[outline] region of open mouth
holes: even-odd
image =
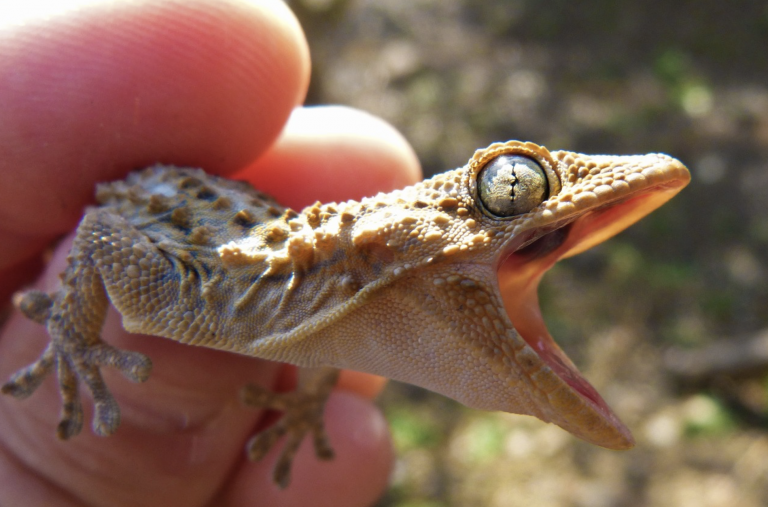
[[[542,276],[557,261],[584,251],[621,231],[658,207],[680,190],[679,184],[668,184],[647,188],[635,195],[630,195],[530,232],[525,240],[511,246],[506,257],[502,257],[498,270],[498,281],[504,305],[509,317],[519,334],[561,380],[565,382],[599,420],[601,426],[610,430],[606,433],[595,433],[589,428],[579,428],[579,421],[552,421],[562,426],[576,426],[567,429],[596,444],[615,449],[630,448],[634,444],[631,434],[598,393],[580,373],[576,367],[556,343],[547,329],[540,310],[537,289]],[[561,413],[556,416],[561,419],[568,419],[569,413]],[[575,414],[584,407],[572,407]]]

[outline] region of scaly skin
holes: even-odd
[[[630,433],[550,337],[540,315],[536,291],[541,276],[557,259],[579,253],[619,232],[665,202],[689,182],[689,172],[680,162],[665,155],[621,156],[589,156],[513,141],[479,150],[464,168],[446,172],[408,188],[355,202],[316,204],[296,213],[246,185],[210,176],[199,170],[157,166],[97,188],[98,207],[88,209],[78,229],[60,289],[50,295],[33,290],[18,300],[27,317],[46,325],[53,341],[36,363],[16,374],[1,390],[20,398],[30,395],[48,372],[56,368],[64,407],[57,434],[66,440],[82,428],[82,410],[77,389],[80,380],[91,390],[95,401],[94,432],[107,436],[119,425],[119,409],[100,376],[101,366],[115,366],[135,382],[149,376],[151,361],[141,354],[117,350],[101,341],[100,332],[108,302],[117,308],[128,331],[161,336],[189,344],[227,350],[304,367],[297,392],[279,396],[250,387],[243,394],[245,403],[286,411],[284,419],[249,442],[249,457],[259,460],[281,435],[289,435],[274,480],[284,488],[289,483],[291,458],[305,434],[312,432],[318,457],[333,457],[322,426],[322,410],[340,368],[356,369],[423,386],[477,408],[533,415],[603,447],[625,450],[634,444]],[[500,156],[522,156],[534,170],[504,161],[498,173],[480,173]],[[507,212],[505,199],[518,203]]]

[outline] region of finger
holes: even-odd
[[[276,197],[281,203],[299,208],[319,200],[325,202],[360,198],[404,187],[421,179],[420,165],[411,147],[398,131],[382,120],[362,111],[340,106],[300,108],[294,111],[278,141],[258,160],[236,175],[236,177],[249,180],[258,188]]]
[[[0,222],[0,269],[18,261],[40,246],[35,237],[56,235],[73,228],[85,203],[91,201],[95,182],[116,179],[129,170],[158,162],[202,166],[213,172],[228,173],[247,164],[274,142],[291,110],[303,100],[309,73],[308,52],[300,28],[287,7],[280,1],[207,0],[135,2],[127,0],[89,3],[87,8],[65,8],[77,0],[59,0],[56,15],[28,16],[24,23],[13,23],[12,12],[0,12],[0,62],[10,72],[0,72]],[[7,3],[3,10],[12,10],[16,3]]]
[[[35,256],[24,260],[14,265],[12,265],[0,270],[0,313],[2,313],[2,309],[11,298],[12,294],[20,287],[32,280],[34,274],[42,271],[43,264],[43,259],[39,256]],[[47,241],[41,241],[39,248],[42,249],[46,245]],[[3,317],[0,317],[1,322]]]
[[[380,496],[386,486],[393,459],[392,445],[386,423],[380,411],[371,402],[351,393],[337,392],[331,396],[326,407],[326,428],[336,457],[331,461],[320,461],[314,455],[311,439],[304,439],[292,467],[291,484],[286,490],[280,490],[271,481],[271,472],[280,450],[279,443],[262,462],[245,464],[237,472],[228,490],[226,503],[233,506],[268,505],[276,507],[299,506],[336,507],[370,505]]]

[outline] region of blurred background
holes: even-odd
[[[392,122],[416,148],[426,175],[463,165],[476,148],[507,139],[530,140],[554,149],[613,154],[665,152],[685,162],[694,174],[691,185],[666,206],[619,236],[575,258],[559,263],[545,276],[540,290],[544,316],[554,337],[637,436],[637,448],[628,452],[607,451],[581,442],[556,427],[526,417],[476,411],[414,387],[392,382],[380,401],[394,432],[398,458],[391,487],[378,507],[529,506],[607,506],[744,507],[768,505],[768,73],[768,3],[759,1],[664,0],[296,0],[289,2],[301,20],[310,40],[314,67],[310,103],[342,103],[366,110]]]

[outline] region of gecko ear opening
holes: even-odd
[[[547,177],[539,163],[533,159],[522,155],[501,155],[494,158],[478,173],[477,180],[478,195],[486,210],[497,217],[506,218],[526,213],[535,208],[548,198],[549,191]]]

